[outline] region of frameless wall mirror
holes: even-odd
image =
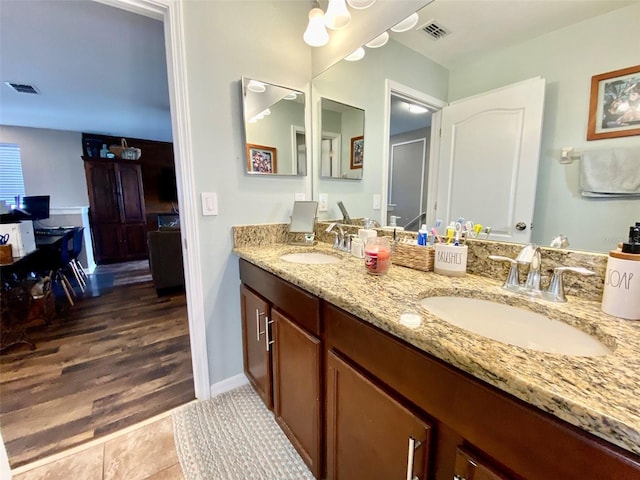
[[[320,176],[325,177],[356,180],[362,179],[364,158],[364,124],[365,114],[364,110],[353,106],[337,102],[326,98],[321,98],[321,135]]]
[[[242,77],[243,109],[246,146],[246,163],[247,173],[254,174],[281,175],[306,175],[307,169],[305,134],[305,94],[299,91],[249,78]]]

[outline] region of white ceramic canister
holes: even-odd
[[[467,262],[467,246],[459,246],[442,243],[435,243],[434,272],[438,274],[457,277],[465,275]]]
[[[359,237],[362,241],[364,246],[366,246],[369,238],[376,237],[377,237],[377,231],[372,229],[362,229],[362,228],[358,230],[358,235]]]
[[[612,250],[609,255],[605,277],[604,289],[601,308],[603,312],[618,317],[631,320],[640,320],[640,254],[624,253],[617,250]]]

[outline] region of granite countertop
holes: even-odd
[[[367,273],[362,260],[332,249],[328,244],[320,242],[314,247],[299,247],[278,243],[268,245],[236,247],[233,251],[236,255],[392,334],[422,350],[540,409],[636,454],[640,454],[640,322],[620,319],[600,312],[600,303],[568,296],[568,303],[553,303],[507,292],[501,288],[504,278],[494,279],[468,274],[458,279],[393,265],[385,276],[375,276]],[[420,299],[437,295],[454,295],[489,299],[527,308],[567,322],[596,337],[614,351],[609,355],[597,357],[577,357],[533,351],[491,340],[456,327],[438,318],[420,305]],[[291,263],[280,259],[281,254],[309,250],[327,252],[341,257],[342,261],[336,264],[312,265]],[[400,315],[406,312],[418,313],[422,319],[419,326],[412,329],[400,323]]]

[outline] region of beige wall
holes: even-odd
[[[88,207],[89,203],[83,163],[81,158],[82,152],[82,146],[81,133],[46,129],[5,126],[0,126],[0,142],[13,143],[20,145],[26,195],[51,195],[51,208],[78,207]]]

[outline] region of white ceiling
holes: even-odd
[[[77,131],[167,141],[172,140],[163,28],[162,22],[89,0],[0,0],[0,120],[0,124]],[[33,84],[40,95],[19,94],[5,85],[5,81]]]
[[[161,22],[88,0],[0,0],[0,80],[35,85],[40,95],[19,94],[0,83],[0,124],[56,129],[170,141],[171,129],[163,31]],[[634,0],[437,0],[420,10],[419,27],[433,19],[453,33],[437,42],[418,30],[391,35],[394,39],[448,67],[480,52],[523,41],[638,1]],[[301,31],[305,20],[301,18]]]

